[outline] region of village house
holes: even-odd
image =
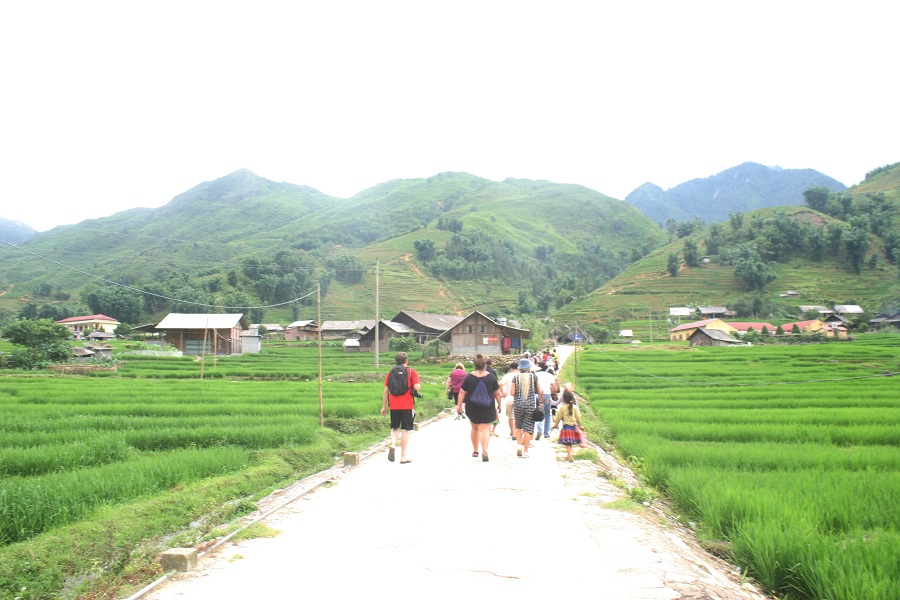
[[[864,309],[857,305],[836,305],[833,309],[834,313],[844,316],[849,315],[856,315],[865,313]]]
[[[729,335],[737,330],[727,323],[717,318],[701,320],[700,321],[683,324],[669,330],[669,337],[670,341],[686,341],[698,328],[714,329],[722,331]]]
[[[827,323],[819,319],[808,320],[783,324],[782,328],[785,334],[792,334],[795,326],[803,334],[820,334],[829,337],[834,337],[840,339],[846,339],[849,335],[848,330],[841,325],[831,326]]]
[[[407,337],[414,336],[414,332],[405,324],[384,320],[378,321],[378,350],[380,353],[389,351],[389,339],[396,337]],[[358,351],[363,352],[375,350],[375,337],[376,329],[374,326],[358,337]]]
[[[241,355],[243,348],[243,329],[240,322],[244,314],[210,314],[170,313],[154,328],[164,334],[166,342],[187,355],[215,354],[230,355]]]
[[[359,320],[348,321],[324,321],[321,325],[321,334],[323,340],[342,340],[357,332],[359,328]]]
[[[831,327],[846,327],[850,325],[850,319],[842,315],[835,312],[829,314],[822,319],[824,323]]]
[[[308,341],[317,339],[319,332],[318,324],[313,320],[299,320],[291,323],[284,329],[284,339],[287,341]]]
[[[242,331],[241,336],[241,354],[257,354],[261,352],[262,346],[262,337],[257,328],[251,326],[250,328]]]
[[[419,344],[425,344],[451,328],[462,321],[463,317],[452,315],[445,315],[403,310],[397,314],[391,321],[404,324],[413,332]]]
[[[710,329],[701,327],[696,329],[688,336],[688,340],[691,346],[727,346],[741,343],[740,341],[733,338],[726,332],[718,329]]]
[[[491,356],[496,356],[510,354],[520,354],[524,349],[524,340],[531,338],[531,331],[511,326],[504,319],[498,322],[477,311],[471,313],[450,329],[440,335],[439,339],[449,343],[451,347],[450,351],[452,355],[473,356],[478,353]]]
[[[832,310],[824,306],[820,305],[800,305],[799,308],[800,312],[804,314],[813,312],[817,313],[821,316],[825,316],[831,314]]]
[[[97,331],[114,334],[116,327],[121,324],[118,320],[101,314],[94,314],[96,315],[71,317],[56,321],[57,323],[65,325],[70,328],[77,339],[83,339],[93,332]]]
[[[708,319],[729,316],[735,316],[735,312],[727,310],[727,307],[721,306],[701,306],[697,308],[700,316]]]
[[[869,322],[870,327],[874,329],[882,329],[888,327],[900,327],[900,312],[892,313],[894,314],[882,312],[877,315],[872,319]]]
[[[769,335],[774,335],[777,329],[777,327],[767,322],[737,322],[729,321],[728,324],[736,330],[737,335],[741,336],[751,330],[754,330],[759,333],[763,333],[763,328],[765,328]]]

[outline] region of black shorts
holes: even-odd
[[[414,414],[414,409],[407,409],[393,410],[390,410],[390,417],[391,429],[394,430],[401,429],[409,431],[413,430]]]

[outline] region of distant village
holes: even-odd
[[[491,318],[476,310],[465,316],[445,315],[403,310],[391,319],[330,321],[298,320],[284,326],[277,323],[242,325],[243,313],[213,314],[170,313],[159,322],[132,328],[133,334],[142,336],[147,343],[174,348],[177,352],[188,355],[235,355],[259,353],[265,338],[277,338],[290,341],[342,341],[345,352],[374,352],[377,343],[379,352],[388,352],[391,338],[412,337],[418,345],[440,340],[451,355],[470,356],[480,353],[491,356],[523,354],[527,347],[532,333],[513,320]],[[743,336],[752,331],[761,336],[815,335],[835,339],[847,339],[852,319],[866,313],[859,305],[839,305],[831,307],[809,305],[798,307],[803,315],[818,314],[816,318],[776,325],[765,321],[751,322],[734,320],[735,314],[723,306],[669,307],[669,321],[676,324],[668,332],[668,341],[710,346],[741,344]],[[74,359],[84,361],[111,356],[112,348],[107,342],[115,337],[118,320],[99,314],[58,320],[71,329],[75,338],[86,343],[74,349]],[[868,321],[869,328],[900,327],[900,313],[877,315]],[[630,329],[619,330],[619,341],[639,343]],[[554,340],[560,344],[579,340],[569,333],[566,339]],[[798,293],[786,292],[783,296]]]

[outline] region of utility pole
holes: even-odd
[[[379,318],[379,273],[380,259],[376,259],[375,282],[375,328],[374,345],[375,367],[379,366]]]
[[[653,327],[652,314],[652,310],[649,304],[648,305],[649,324],[650,330],[650,342],[652,345],[653,337]]]
[[[320,283],[317,286],[317,308],[318,338],[318,388],[319,410],[320,427],[324,427],[323,392],[322,359],[322,347],[321,324],[321,306]]]

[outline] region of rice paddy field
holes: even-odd
[[[380,415],[384,375],[393,363],[393,353],[381,355],[377,368],[372,354],[345,354],[342,348],[326,347],[323,351],[322,415],[324,426],[320,426],[318,351],[314,346],[281,344],[266,348],[261,354],[239,357],[154,357],[117,353],[118,370],[86,376],[0,371],[0,599],[86,598],[127,596],[130,587],[145,585],[159,573],[154,556],[164,547],[195,544],[222,533],[216,527],[255,508],[255,500],[303,476],[334,465],[342,451],[360,450],[389,435],[388,420]],[[443,382],[453,365],[419,365],[425,399],[418,401],[420,420],[432,416],[446,405]]]
[[[689,347],[685,345],[589,347],[577,355],[577,385],[619,452],[629,459],[647,483],[664,492],[687,521],[696,521],[700,538],[723,551],[750,576],[781,597],[794,599],[883,600],[900,598],[900,335],[868,334],[849,342],[787,346]]]

